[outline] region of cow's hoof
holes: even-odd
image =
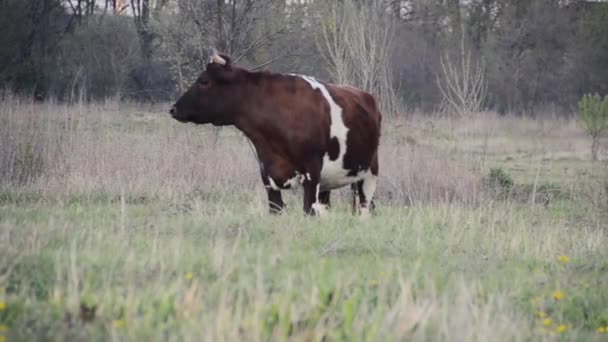
[[[284,211],[285,208],[274,207],[270,207],[269,212],[270,214],[274,216],[275,215],[281,215]]]
[[[362,207],[364,208],[360,208],[359,213],[360,218],[363,219],[369,219],[372,215],[372,213],[370,209],[366,207]]]
[[[312,214],[316,216],[322,217],[326,215],[327,213],[327,206],[323,204],[319,203],[314,203],[312,206]]]

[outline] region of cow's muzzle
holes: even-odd
[[[190,121],[186,118],[188,117],[182,113],[178,112],[177,108],[178,107],[174,106],[169,110],[169,114],[170,113],[172,118],[180,122],[185,123]]]

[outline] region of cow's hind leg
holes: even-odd
[[[374,204],[373,199],[376,188],[377,176],[372,174],[370,174],[360,181],[353,185],[353,210],[358,213],[363,217],[367,217],[374,212]],[[357,203],[357,198],[358,200],[358,206]]]
[[[327,191],[323,191],[319,193],[319,202],[323,205],[325,205],[328,209],[330,206],[330,192],[329,190]]]
[[[373,200],[376,189],[376,186],[379,168],[377,150],[373,155],[369,173],[365,174],[364,178],[355,184],[357,185],[352,188],[356,191],[359,201],[358,206],[358,211],[362,217],[367,217],[374,213],[375,206]],[[353,201],[353,206],[355,206],[355,201]]]
[[[358,212],[358,202],[359,204],[358,197],[358,183],[353,183],[351,184],[352,196],[352,212],[353,214],[357,214]]]

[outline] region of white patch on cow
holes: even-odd
[[[368,204],[373,200],[374,192],[375,194],[377,180],[377,176],[370,173],[364,180],[362,187],[363,193]]]
[[[327,206],[323,204],[315,202],[314,204],[313,202],[312,208],[315,212],[317,216],[322,217],[326,215],[327,213]]]
[[[323,161],[320,180],[322,190],[328,190],[338,188],[343,186],[360,180],[364,177],[367,170],[360,172],[355,176],[348,176],[349,171],[343,168],[344,157],[347,150],[347,134],[349,129],[345,125],[342,115],[343,111],[341,107],[336,103],[325,86],[314,78],[308,76],[298,75],[293,75],[300,77],[310,84],[313,89],[319,89],[330,106],[330,116],[331,120],[330,131],[330,139],[336,138],[339,146],[339,153],[337,159],[332,161],[329,157],[329,152],[323,156]]]
[[[273,179],[269,176],[268,175],[269,184],[270,182],[270,187],[274,190],[281,190],[277,185]]]
[[[305,176],[302,174],[296,171],[295,175],[284,183],[283,187],[287,187],[289,186],[293,188],[294,187],[298,185],[300,185],[304,182]]]
[[[310,181],[311,181],[311,178],[310,173],[306,173],[306,179]]]
[[[319,202],[320,184],[317,184],[316,188],[315,201],[312,205],[312,208],[319,217],[325,216],[327,212],[327,207],[326,205]]]

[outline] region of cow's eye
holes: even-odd
[[[203,86],[208,86],[210,82],[208,79],[200,79],[199,78],[198,83]]]

